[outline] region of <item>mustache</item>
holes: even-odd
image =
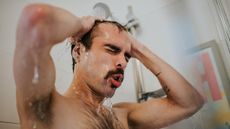
[[[122,69],[117,69],[115,70],[110,70],[104,78],[104,79],[108,79],[111,75],[116,74],[120,74],[124,75],[124,70]]]

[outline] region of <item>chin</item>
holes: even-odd
[[[108,89],[110,90],[105,93],[105,97],[110,98],[112,98],[114,96],[116,89],[112,88],[110,89]]]

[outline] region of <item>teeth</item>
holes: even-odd
[[[123,80],[123,78],[119,76],[113,76],[113,79],[117,81],[122,82]]]
[[[119,79],[119,77],[117,76],[112,77],[114,78],[114,80],[118,81]]]
[[[116,89],[116,88],[113,84],[112,87],[111,85],[112,89]]]
[[[122,82],[123,80],[123,78],[119,78],[119,80],[117,81]]]

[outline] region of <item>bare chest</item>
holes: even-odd
[[[52,125],[51,128],[56,129],[70,128],[73,129],[128,129],[127,118],[125,114],[123,113],[118,109],[113,110],[113,112],[108,111],[110,110],[103,109],[99,109],[95,107],[91,107],[87,105],[83,105],[82,103],[78,103],[69,101],[64,101],[66,102],[60,102],[56,104],[55,103],[52,111],[53,111]]]

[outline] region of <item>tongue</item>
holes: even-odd
[[[121,86],[121,82],[117,81],[112,78],[111,77],[111,81],[112,85],[116,87],[117,88]]]

